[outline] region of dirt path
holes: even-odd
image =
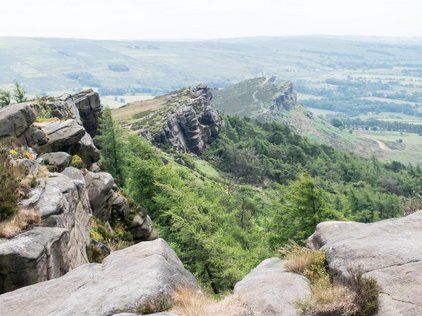
[[[389,151],[390,149],[389,147],[385,145],[386,144],[376,139],[370,139],[377,143],[380,149],[384,151]]]

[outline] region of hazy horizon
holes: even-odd
[[[192,0],[171,1],[167,0],[92,0],[88,1],[76,0],[57,0],[53,2],[46,0],[8,0],[1,4],[5,14],[0,21],[0,36],[15,37],[66,38],[109,40],[206,40],[253,37],[316,36],[422,38],[422,25],[419,21],[419,14],[422,10],[422,2],[411,0],[366,1],[362,0],[350,1],[322,0],[318,1],[294,0],[286,0],[282,3],[277,0],[257,0],[238,1],[216,0],[211,3],[202,3]]]

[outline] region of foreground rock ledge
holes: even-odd
[[[234,291],[251,309],[255,315],[278,316],[296,316],[297,312],[295,304],[298,300],[308,298],[311,294],[309,281],[304,277],[294,273],[286,272],[284,268],[284,261],[278,258],[271,258],[263,261],[242,280],[236,284]]]
[[[82,315],[102,316],[123,313],[133,313],[146,301],[159,297],[170,297],[174,287],[187,287],[195,289],[200,289],[191,273],[184,269],[183,265],[164,240],[158,239],[153,241],[143,242],[122,250],[116,251],[106,258],[102,264],[85,264],[59,278],[26,287],[4,294],[0,296],[1,316],[25,316],[29,314],[40,316],[47,315],[51,316]]]
[[[422,315],[422,210],[404,218],[385,220],[369,224],[350,222],[325,222],[318,225],[316,231],[308,240],[308,244],[311,248],[325,251],[330,271],[334,277],[348,277],[351,270],[361,271],[366,276],[374,277],[381,289],[378,315],[387,316],[405,315],[412,316]]]

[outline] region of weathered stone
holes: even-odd
[[[49,178],[31,191],[28,199],[21,201],[21,205],[26,208],[32,208],[40,213],[43,221],[42,225],[52,227],[65,228],[69,234],[69,240],[67,247],[66,259],[70,268],[74,268],[88,262],[86,251],[86,247],[90,241],[90,222],[91,212],[87,192],[83,180],[73,180],[63,174],[55,173],[51,173]]]
[[[181,92],[183,96],[179,99],[184,100],[181,104],[173,104],[174,110],[165,117],[163,125],[157,132],[151,132],[147,126],[139,132],[142,136],[153,141],[157,146],[169,146],[178,151],[195,153],[197,155],[201,155],[205,148],[216,139],[223,124],[223,121],[215,110],[211,106],[210,102],[213,97],[208,87],[204,85],[200,85],[196,87],[186,89]]]
[[[93,91],[92,89],[88,89],[80,92],[71,96],[76,106],[79,111],[80,115],[83,125],[92,138],[97,134],[99,123],[99,119],[102,113],[102,108],[99,97],[98,93]]]
[[[112,210],[116,211],[121,217],[121,218],[125,218],[124,219],[128,217],[130,209],[129,204],[126,198],[122,195],[116,192],[114,192],[112,199]]]
[[[35,177],[38,173],[40,165],[39,164],[37,161],[28,159],[26,158],[22,158],[24,159],[17,159],[16,161],[17,165],[24,169],[30,174]]]
[[[152,232],[152,222],[149,216],[144,214],[137,214],[132,221],[132,222],[128,228],[133,237],[136,242],[147,240],[150,236]]]
[[[71,95],[69,94],[65,94],[56,99],[50,98],[47,103],[51,110],[53,116],[59,118],[60,120],[75,119],[81,126],[82,123],[79,112],[77,108]]]
[[[48,140],[46,135],[42,129],[36,126],[32,125],[27,129],[26,130],[20,137],[27,145],[27,146],[31,146],[38,147],[47,144]]]
[[[277,316],[297,316],[297,311],[294,305],[298,300],[308,298],[311,294],[310,285],[308,280],[302,276],[285,271],[283,265],[283,260],[276,258],[272,258],[265,260],[247,275],[243,280],[236,284],[234,291],[253,311],[256,315]]]
[[[78,169],[74,167],[69,167],[64,170],[63,170],[62,174],[66,175],[68,177],[73,180],[76,180],[82,182],[85,186],[85,179],[81,171],[81,170]]]
[[[76,154],[81,157],[87,168],[90,168],[93,163],[97,162],[100,158],[100,153],[99,151],[94,144],[94,143],[91,137],[88,133],[85,133],[84,135],[78,143],[73,146],[69,150],[71,154]]]
[[[386,220],[368,224],[349,222],[325,222],[318,225],[316,231],[308,240],[308,245],[314,249],[320,249],[325,251],[329,268],[334,277],[340,279],[349,277],[351,271],[358,271],[375,278],[381,289],[380,304],[378,315],[421,315],[422,309],[422,211],[402,218]]]
[[[293,85],[291,82],[287,82],[282,88],[282,90],[276,94],[273,98],[272,103],[274,107],[278,107],[282,106],[285,110],[290,110],[296,106],[297,104],[297,95],[295,91],[294,93]]]
[[[86,186],[88,193],[89,199],[93,214],[98,218],[104,221],[108,221],[110,217],[111,213],[113,200],[112,198],[114,194],[113,188],[115,187],[114,178],[108,173],[103,172],[95,173],[91,172],[87,172],[85,175]]]
[[[191,273],[186,270],[176,255],[162,239],[140,243],[125,249],[114,252],[104,260],[102,264],[86,264],[57,279],[32,285],[0,296],[0,303],[2,316],[19,316],[28,315],[28,311],[37,316],[71,316],[75,315],[96,316],[103,316],[124,313],[136,313],[137,309],[146,302],[159,298],[165,301],[161,305],[163,309],[168,308],[173,290],[178,287],[198,289],[198,285]]]
[[[31,125],[35,121],[36,117],[35,112],[30,103],[23,103],[19,104],[13,104],[6,107],[0,109],[0,137],[10,136],[14,137],[18,137],[22,135]]]
[[[53,153],[46,153],[40,156],[37,160],[38,162],[46,165],[53,166],[57,167],[57,171],[62,172],[65,168],[69,167],[72,157],[71,155],[65,152],[55,152]]]
[[[85,134],[85,130],[82,126],[78,124],[76,120],[70,119],[65,121],[59,121],[50,123],[42,127],[43,131],[44,131],[48,138],[48,143],[39,149],[44,152],[68,151],[70,147],[76,145],[82,138]]]
[[[90,166],[89,171],[96,173],[101,172],[101,168],[100,167],[97,163],[94,163]]]
[[[69,263],[67,259],[67,247],[69,239],[69,235],[67,229],[57,228],[38,227],[26,232],[18,235],[11,239],[0,239],[0,294],[25,286],[59,277],[69,270]]]

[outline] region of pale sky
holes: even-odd
[[[42,0],[0,0],[0,36],[57,37],[104,39],[200,39],[260,36],[310,35],[314,34],[333,35],[398,36],[422,37],[422,0],[244,0],[240,1],[228,0]]]

